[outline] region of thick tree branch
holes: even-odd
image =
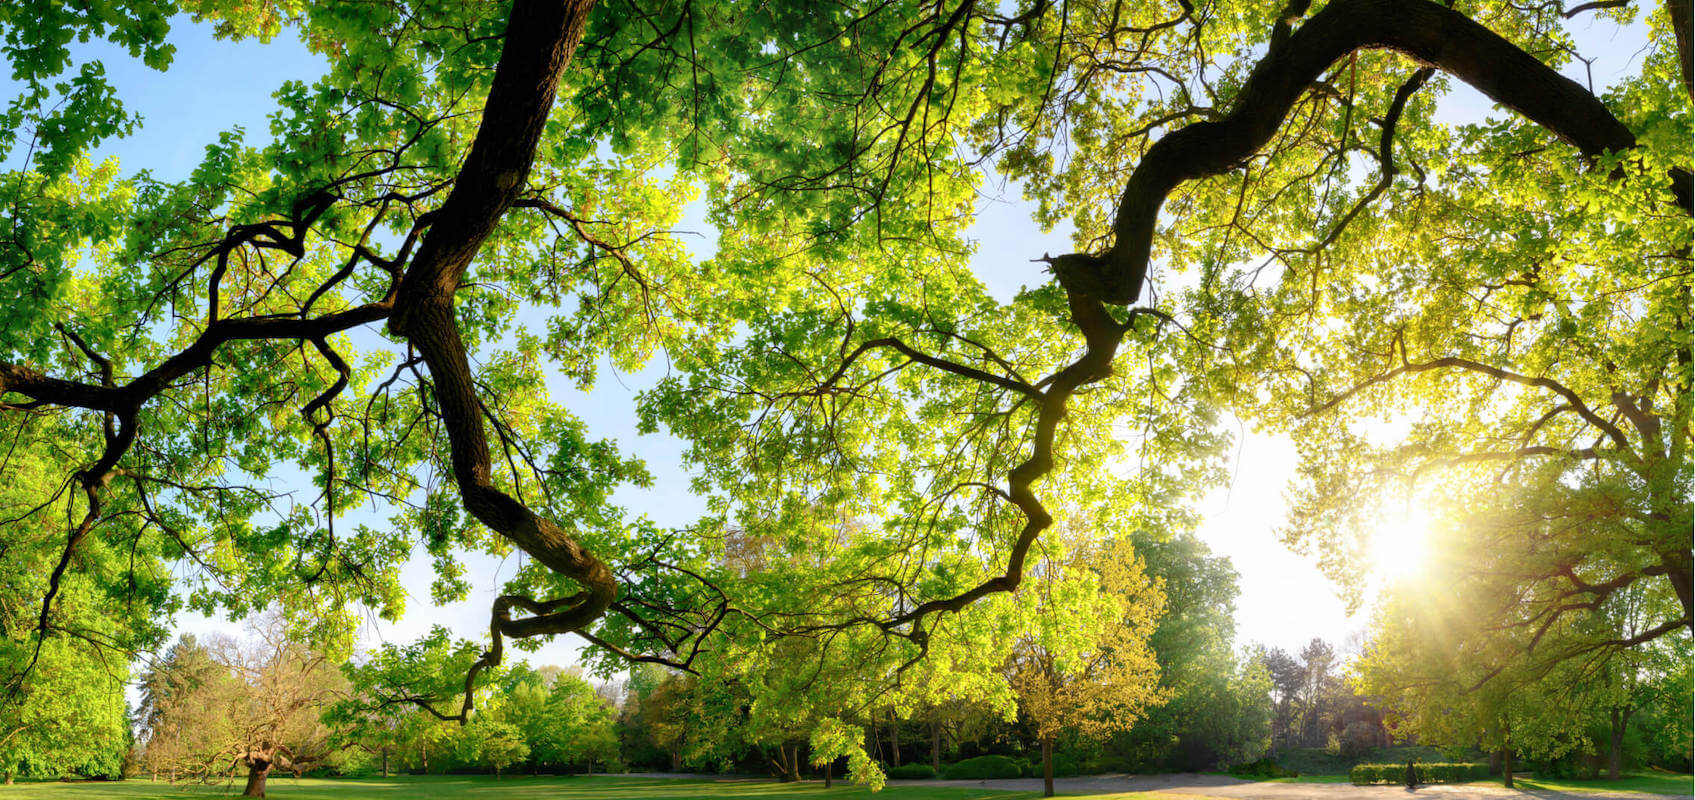
[[[1054,268],[1063,286],[1117,305],[1133,303],[1140,294],[1150,258],[1155,224],[1168,194],[1183,182],[1229,172],[1261,149],[1278,132],[1291,108],[1330,65],[1358,49],[1396,50],[1461,79],[1500,104],[1542,126],[1589,157],[1628,150],[1637,144],[1634,135],[1596,98],[1583,87],[1456,10],[1425,0],[1336,0],[1287,37],[1275,36],[1268,52],[1249,75],[1224,119],[1194,122],[1156,142],[1140,161],[1123,191],[1114,219],[1112,247],[1101,256],[1083,256]],[[1672,175],[1673,190],[1685,211],[1692,207],[1690,172],[1677,168]]]

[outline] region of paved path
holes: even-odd
[[[1247,781],[1220,775],[1187,773],[1156,775],[1106,775],[1055,779],[1056,793],[1072,795],[1096,795],[1135,792],[1153,792],[1239,800],[1443,800],[1504,800],[1508,798],[1533,798],[1537,800],[1665,800],[1670,796],[1636,792],[1599,792],[1575,793],[1540,790],[1508,790],[1498,786],[1466,786],[1428,785],[1411,792],[1402,787],[1380,786],[1355,786],[1344,783],[1276,783]],[[1041,792],[1042,779],[1003,779],[999,780],[890,780],[891,785],[922,786],[944,786],[1026,792]],[[610,777],[766,782],[770,779],[718,775],[677,773],[634,773]]]
[[[1411,792],[1403,787],[1379,786],[1355,786],[1344,783],[1277,783],[1245,781],[1225,776],[1198,774],[1167,774],[1163,775],[1108,775],[1055,779],[1055,790],[1061,794],[1105,794],[1154,791],[1217,798],[1238,798],[1242,800],[1392,800],[1502,800],[1506,798],[1536,798],[1540,800],[1666,800],[1667,796],[1633,792],[1568,793],[1540,790],[1508,790],[1498,786],[1463,786],[1429,785]],[[1041,779],[1007,779],[987,781],[890,781],[891,784],[924,784],[1024,791],[1042,791]]]

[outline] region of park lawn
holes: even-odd
[[[497,780],[487,777],[457,776],[406,777],[379,779],[315,779],[271,778],[267,787],[268,797],[284,800],[443,800],[450,798],[545,800],[622,800],[626,798],[653,798],[657,800],[784,800],[808,798],[839,800],[1023,800],[1040,797],[1040,793],[902,783],[892,783],[875,796],[863,787],[840,782],[827,791],[820,782],[786,784],[760,779],[722,781],[610,777],[514,777]],[[239,796],[242,780],[228,784],[172,786],[168,783],[134,779],[120,782],[34,783],[0,786],[0,800],[188,800]],[[1090,795],[1101,800],[1205,800],[1192,795],[1180,797],[1159,793]]]
[[[1618,782],[1604,779],[1590,780],[1566,780],[1527,778],[1515,778],[1515,787],[1528,790],[1594,793],[1630,791],[1690,797],[1695,795],[1695,776],[1665,772],[1627,773]],[[1491,785],[1499,785],[1499,781],[1491,781]]]

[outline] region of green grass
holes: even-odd
[[[658,800],[785,800],[807,798],[842,800],[1022,800],[1041,797],[1039,792],[1015,792],[974,788],[892,784],[874,796],[866,788],[840,782],[827,791],[820,782],[782,784],[767,780],[717,781],[627,778],[615,776],[575,777],[511,777],[496,781],[488,777],[452,776],[407,777],[339,780],[272,778],[267,785],[267,796],[281,800],[425,800],[447,798],[546,800],[622,800],[628,798],[654,798]],[[173,786],[168,783],[134,779],[120,782],[34,783],[0,786],[0,800],[195,800],[238,796],[243,785],[240,779],[230,784]],[[1098,795],[1103,800],[1179,800],[1178,796],[1156,793]],[[1183,795],[1180,800],[1202,800],[1192,795]]]
[[[1531,790],[1591,793],[1618,791],[1625,791],[1684,796],[1695,796],[1695,776],[1663,772],[1647,773],[1627,773],[1618,782],[1604,779],[1594,780],[1564,780],[1515,778],[1515,788]]]

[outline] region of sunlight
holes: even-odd
[[[1374,531],[1371,546],[1372,569],[1381,580],[1391,583],[1403,581],[1422,572],[1426,562],[1430,529],[1430,517],[1421,509],[1413,507],[1398,515],[1386,516],[1381,525]]]

